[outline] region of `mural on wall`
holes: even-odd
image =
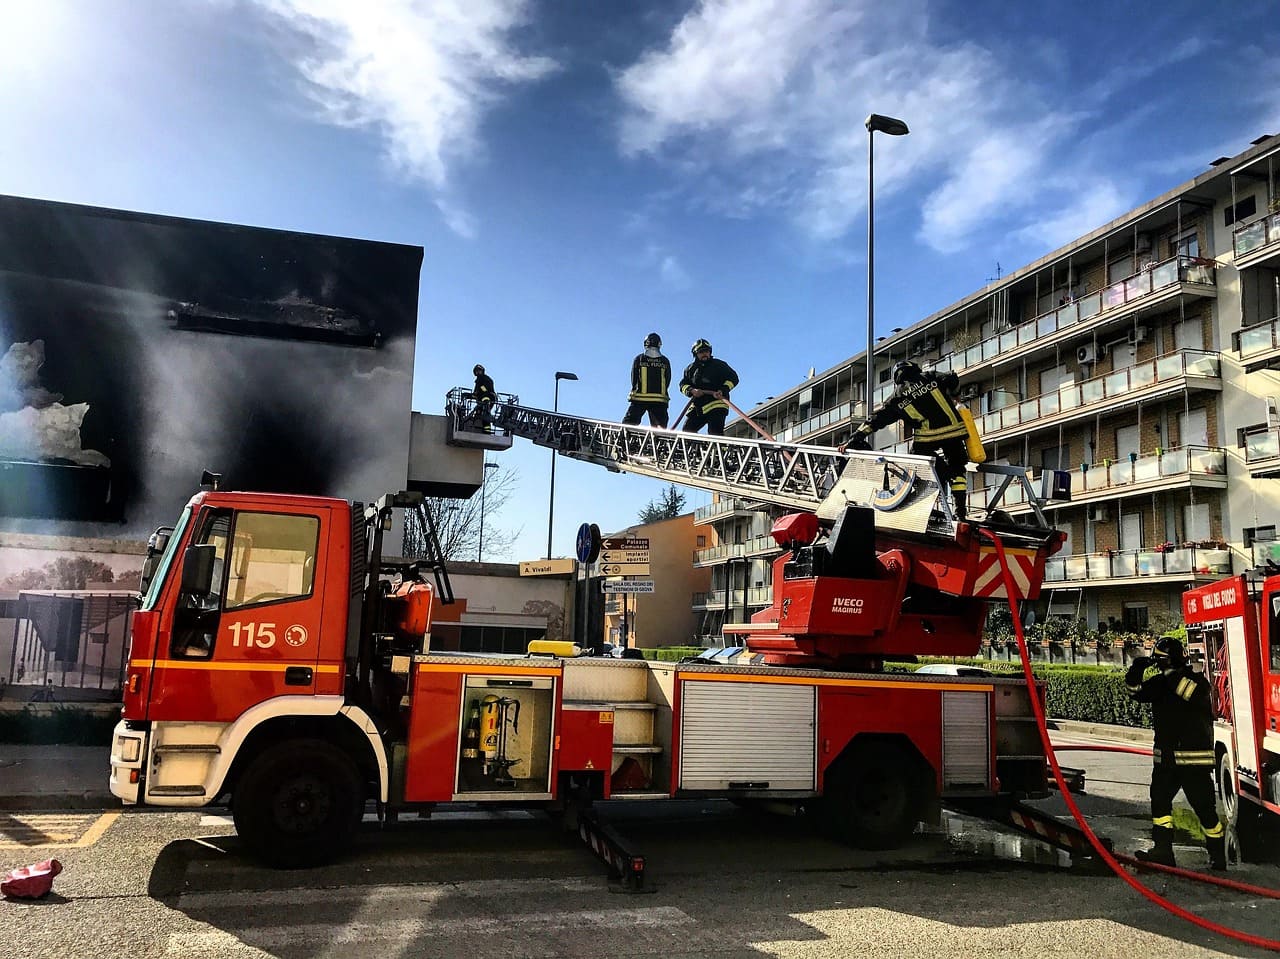
[[[224,474],[224,488],[326,494],[365,500],[405,485],[421,248],[136,214],[0,196],[0,531],[136,539],[173,520],[206,469]]]

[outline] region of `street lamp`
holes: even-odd
[[[499,464],[484,462],[482,472],[482,486],[481,491],[482,495],[480,516],[479,531],[477,554],[477,562],[482,562],[483,537],[484,531],[485,503],[485,497],[487,486],[487,471],[498,468]]]
[[[868,158],[867,307],[867,347],[866,416],[870,417],[874,407],[873,361],[874,333],[874,133],[879,132],[894,136],[903,136],[909,132],[907,124],[899,119],[872,113],[866,118],[865,125],[868,132]]]
[[[556,450],[553,446],[552,451],[548,518],[547,559],[552,559],[552,530],[554,507],[554,491],[556,456]],[[558,371],[555,374],[555,381],[553,405],[553,412],[558,412],[558,387],[561,380],[577,381],[578,377],[575,373]]]

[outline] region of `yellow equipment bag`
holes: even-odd
[[[971,462],[978,464],[986,462],[986,453],[973,416],[970,410],[961,404],[958,408],[958,413],[965,425],[967,432],[966,442],[968,455]]]

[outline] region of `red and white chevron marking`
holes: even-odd
[[[994,550],[984,550],[979,553],[977,570],[973,592],[975,596],[995,598],[1008,598],[999,557]],[[1027,598],[1031,593],[1037,558],[1035,552],[1017,552],[1007,549],[1005,554],[1016,590],[1016,598]]]

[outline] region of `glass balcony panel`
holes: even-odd
[[[1079,319],[1084,320],[1090,318],[1098,314],[1102,309],[1102,298],[1101,293],[1096,292],[1087,295],[1078,299],[1076,303]]]
[[[977,344],[966,349],[964,353],[965,367],[975,366],[982,361],[982,349],[981,344]]]
[[[1084,382],[1080,386],[1082,405],[1100,401],[1105,397],[1103,379],[1093,379]]]
[[[1126,302],[1131,301],[1147,294],[1151,289],[1150,283],[1151,279],[1150,273],[1141,273],[1132,277],[1127,278],[1124,282],[1124,294]]]
[[[1189,450],[1185,449],[1165,450],[1159,458],[1159,471],[1161,476],[1176,476],[1188,472],[1189,468]]]
[[[1109,480],[1106,469],[1098,465],[1094,465],[1088,471],[1083,474],[1083,489],[1087,491],[1092,491],[1106,489],[1109,485]]]
[[[1112,285],[1102,290],[1102,300],[1104,309],[1111,309],[1123,305],[1124,301],[1125,290],[1123,281]]]
[[[1261,432],[1246,435],[1246,462],[1250,462],[1280,455],[1280,434],[1275,431]]]
[[[1215,378],[1220,376],[1220,358],[1218,354],[1214,353],[1188,352],[1185,356],[1185,367],[1187,375],[1192,375]]]
[[[1133,466],[1134,482],[1144,482],[1159,479],[1160,474],[1161,457],[1153,456],[1144,456],[1139,458]]]
[[[1164,568],[1166,573],[1181,573],[1188,574],[1192,572],[1193,564],[1193,553],[1191,549],[1182,548],[1171,551],[1164,554]]]
[[[1204,549],[1196,548],[1194,552],[1194,560],[1196,567],[1196,572],[1200,573],[1219,574],[1230,573],[1232,569],[1230,549]]]
[[[1018,341],[1019,345],[1024,345],[1036,339],[1039,334],[1035,323],[1030,322],[1019,325],[1018,330]]]
[[[1114,463],[1109,467],[1110,479],[1110,485],[1115,486],[1132,484],[1134,480],[1134,467],[1126,460]]]
[[[1184,366],[1182,354],[1174,354],[1158,358],[1155,362],[1158,378],[1162,380],[1173,379],[1183,376]]]
[[[1199,472],[1215,475],[1226,475],[1226,452],[1221,449],[1195,447],[1190,450],[1190,460],[1191,468]]]
[[[1046,582],[1056,582],[1065,581],[1066,577],[1065,570],[1065,561],[1060,559],[1051,559],[1046,562],[1044,578]]]
[[[1280,241],[1280,212],[1270,216],[1266,219],[1267,229],[1267,242],[1271,242]]]
[[[1040,416],[1049,416],[1059,411],[1059,391],[1054,391],[1040,396],[1038,400]]]
[[[1076,322],[1078,317],[1078,312],[1075,302],[1059,307],[1055,312],[1056,325],[1060,329]]]
[[[1240,354],[1245,357],[1258,352],[1266,351],[1274,348],[1276,344],[1276,322],[1272,322],[1240,331]]]
[[[1214,285],[1214,272],[1213,267],[1206,264],[1189,263],[1184,260],[1182,265],[1181,272],[1184,282],[1206,285]]]
[[[985,339],[981,345],[981,354],[983,360],[988,360],[997,356],[1000,351],[999,340],[997,337]]]
[[[1000,412],[1001,426],[1007,428],[1016,426],[1021,422],[1021,418],[1019,414],[1019,407],[1015,405],[1004,408]]]
[[[1069,580],[1078,580],[1087,578],[1087,557],[1083,555],[1066,557],[1063,561],[1065,568],[1065,578]]]
[[[1127,552],[1118,552],[1110,558],[1113,577],[1131,577],[1137,575],[1137,552],[1131,551]]]
[[[1234,251],[1237,256],[1249,252],[1262,246],[1267,242],[1266,231],[1266,221],[1261,220],[1235,231],[1233,245]]]
[[[1157,378],[1156,368],[1154,362],[1147,362],[1139,364],[1131,369],[1131,374],[1130,384],[1132,388],[1140,387],[1150,385],[1156,382]]]
[[[1040,316],[1036,321],[1037,336],[1044,336],[1053,333],[1057,327],[1055,314],[1051,313],[1047,313]]]
[[[1000,418],[998,412],[983,415],[979,421],[979,431],[984,434],[997,431],[1000,427]]]
[[[1039,405],[1037,399],[1032,399],[1018,403],[1018,418],[1019,422],[1034,420],[1039,414]]]
[[[1129,389],[1129,370],[1121,370],[1106,375],[1103,379],[1104,387],[1104,395],[1109,398],[1113,398],[1124,395]]]
[[[999,348],[1000,352],[1006,352],[1015,349],[1017,345],[1017,333],[1016,329],[1011,329],[1000,334],[999,339]]]

